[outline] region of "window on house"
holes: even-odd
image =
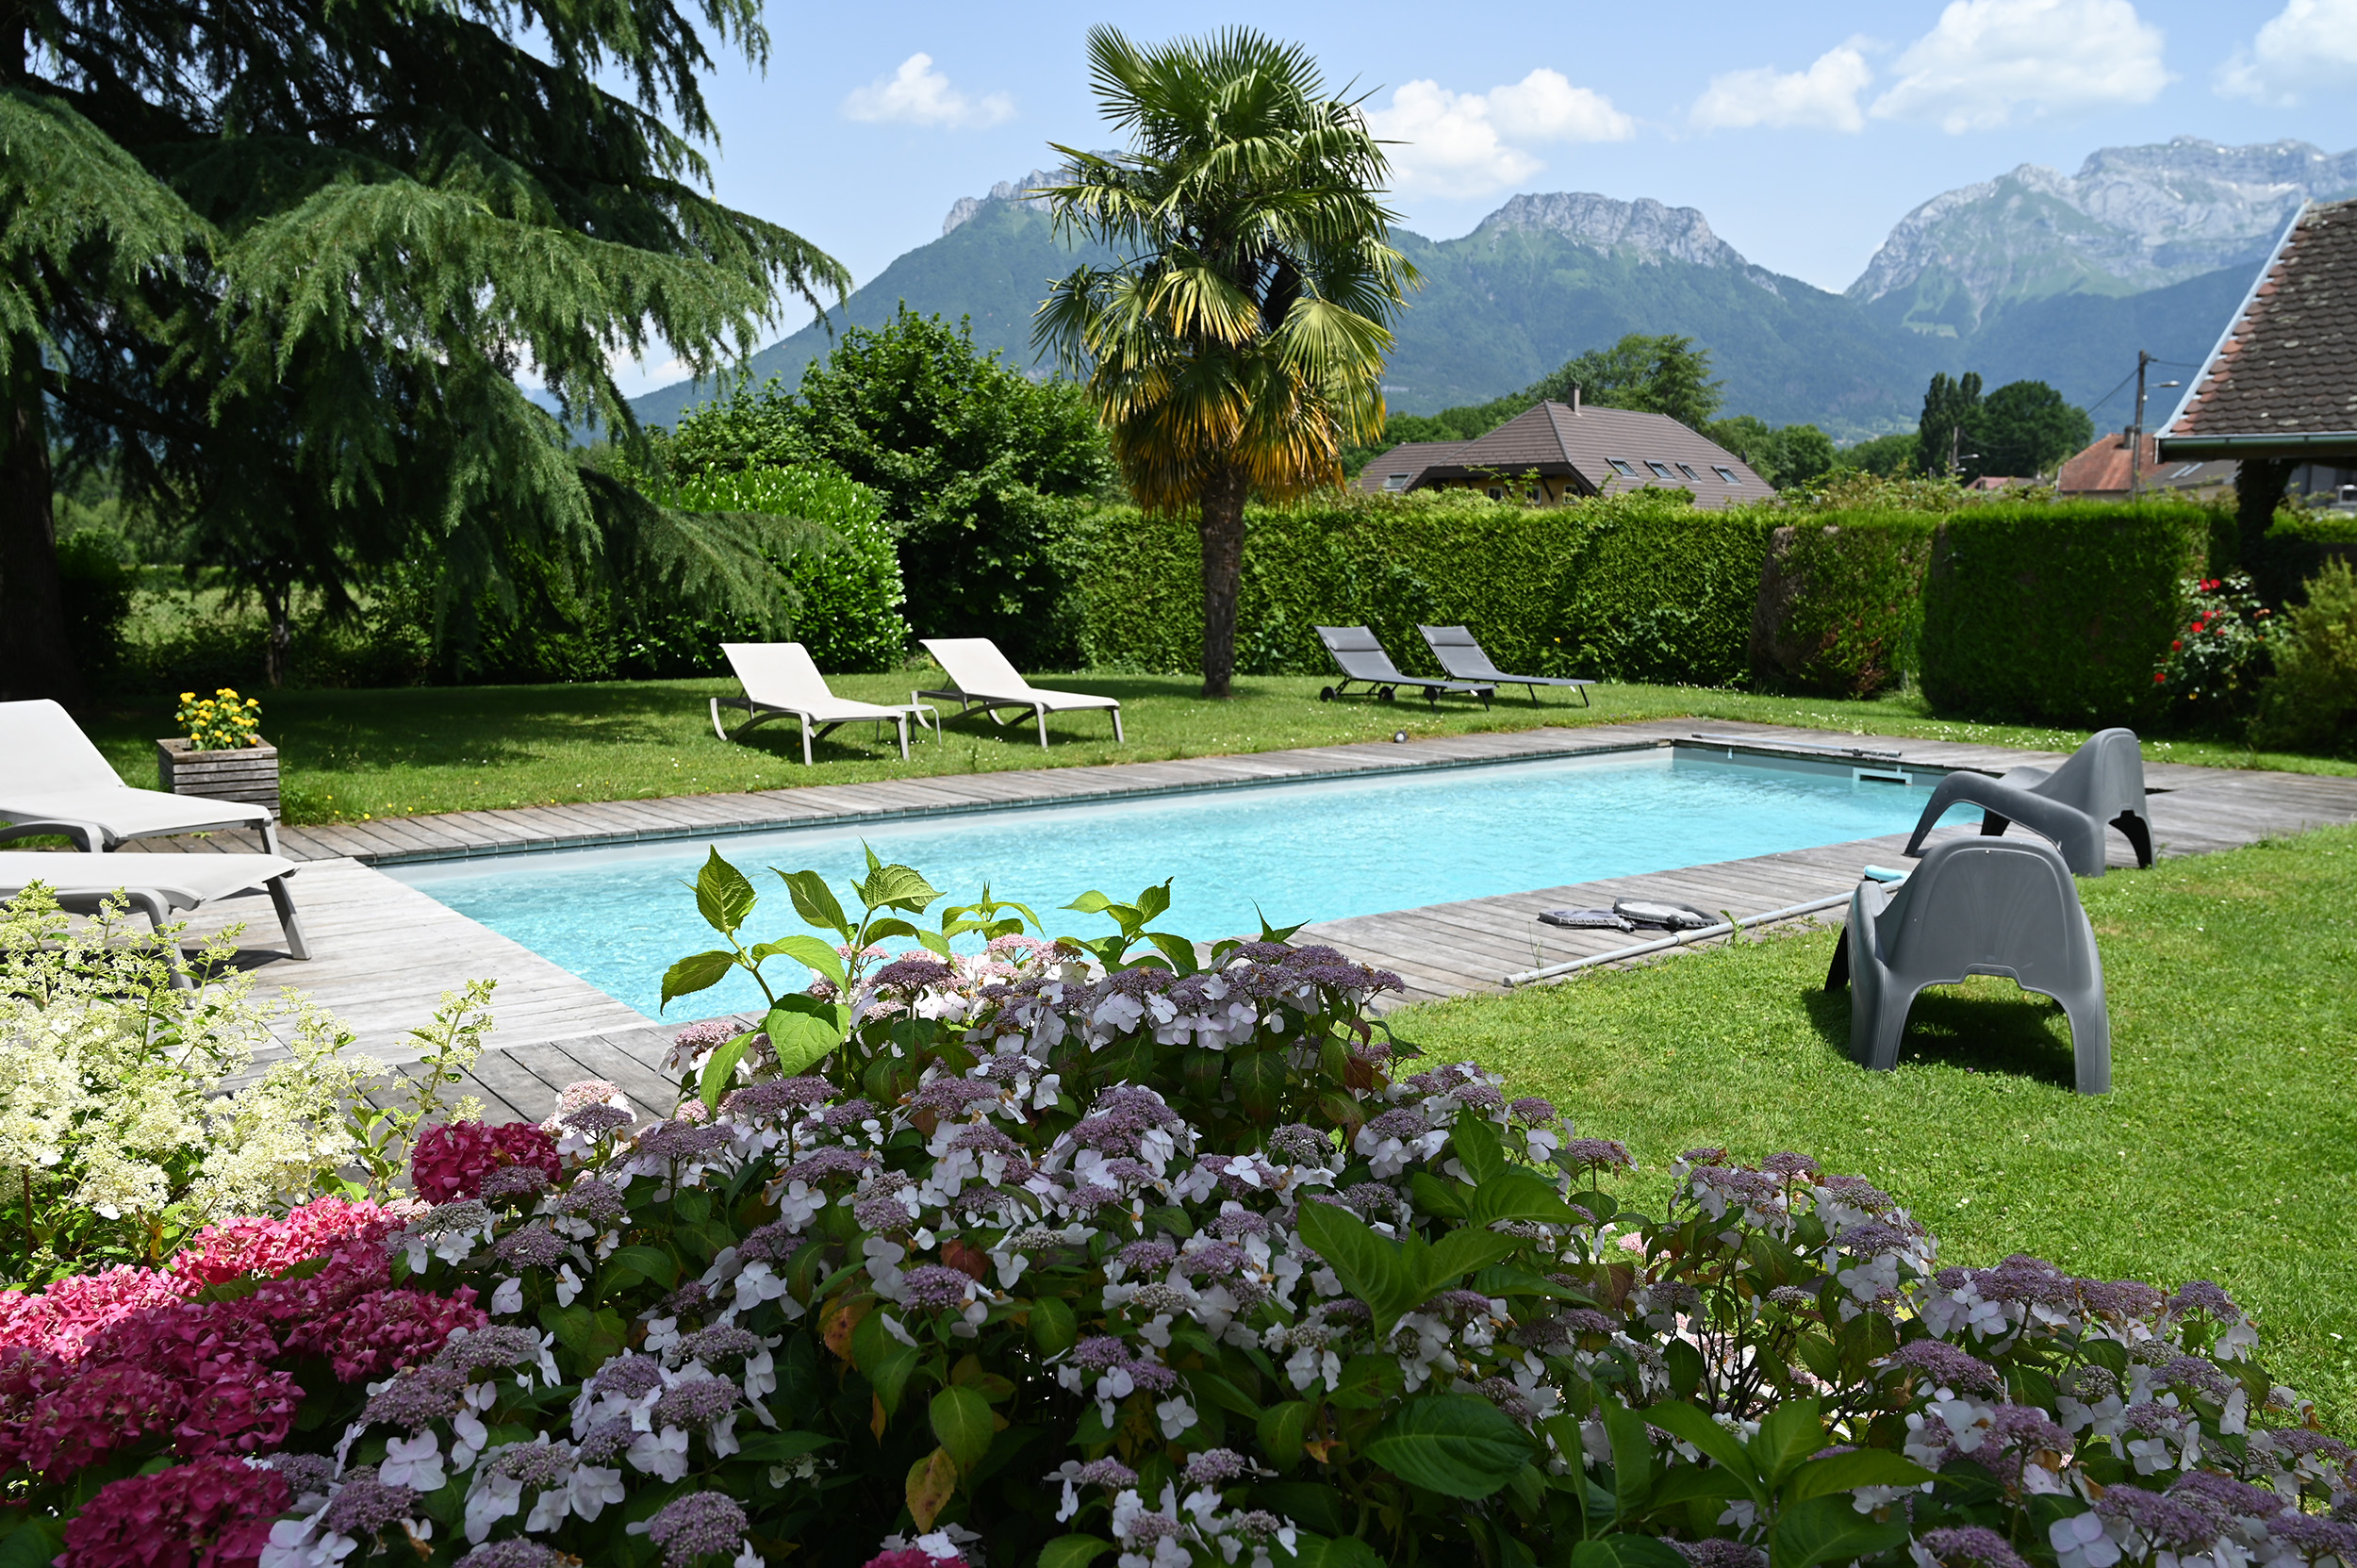
[[[1646,467],[1655,477],[1667,480],[1674,477],[1671,467],[1666,463],[1655,460],[1646,460]]]
[[[1410,473],[1393,473],[1386,476],[1383,488],[1388,491],[1401,491],[1407,488],[1412,477]]]
[[[1487,488],[1488,498],[1496,501],[1503,500],[1505,493],[1503,487],[1493,486]]]
[[[1541,491],[1536,486],[1525,488],[1525,501],[1535,503],[1541,499]]]
[[[1619,458],[1607,458],[1607,461],[1615,473],[1626,477],[1636,477],[1636,470],[1632,464],[1626,460]]]
[[[1728,485],[1735,485],[1739,483],[1738,476],[1732,469],[1722,466],[1714,466],[1714,471],[1722,482]]]
[[[2176,470],[2169,477],[2173,479],[2183,479],[2195,473],[2202,466],[2199,463],[2188,463]]]
[[[1699,475],[1691,466],[1683,462],[1678,462],[1675,466],[1683,476],[1689,480],[1699,482]]]

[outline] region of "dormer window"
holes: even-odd
[[[1690,481],[1699,482],[1699,475],[1691,466],[1683,462],[1679,462],[1675,465],[1682,476]]]
[[[1645,465],[1655,477],[1666,480],[1675,477],[1668,463],[1655,460],[1647,460]]]
[[[1383,487],[1386,491],[1404,491],[1409,486],[1412,478],[1411,473],[1393,473],[1386,476]]]
[[[1626,460],[1615,457],[1607,459],[1607,463],[1616,474],[1625,477],[1636,477],[1637,471],[1633,464]]]
[[[1732,469],[1724,466],[1714,466],[1714,471],[1724,484],[1732,486],[1739,483],[1738,476]]]

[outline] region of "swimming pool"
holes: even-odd
[[[1055,933],[1105,934],[1104,918],[1053,911],[1091,888],[1125,902],[1144,886],[1172,878],[1172,908],[1156,925],[1205,940],[1259,930],[1257,908],[1277,925],[1349,916],[1730,860],[1908,831],[1938,775],[1809,760],[1764,759],[1685,747],[1304,782],[1109,802],[964,813],[851,827],[795,828],[711,840],[752,879],[763,900],[749,927],[749,942],[802,930],[772,868],[817,868],[837,885],[864,871],[863,840],[885,860],[915,866],[956,902],[969,902],[986,883],[996,896],[1030,904]],[[661,973],[673,959],[715,946],[687,889],[710,845],[700,839],[382,868],[651,1016],[658,1014]],[[760,1005],[750,981],[735,977],[676,1006],[673,1016],[704,1016]],[[803,984],[803,970],[776,958],[763,971],[789,988]]]

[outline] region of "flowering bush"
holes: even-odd
[[[2249,709],[2271,665],[2269,652],[2277,640],[2278,625],[2272,612],[2256,594],[2247,574],[2237,573],[2226,578],[2184,579],[2181,625],[2152,677],[2180,716],[2202,722],[2222,721]]]
[[[181,928],[150,934],[114,908],[77,927],[39,884],[0,911],[0,1285],[40,1282],[114,1262],[156,1265],[208,1222],[297,1205],[325,1191],[383,1197],[392,1194],[410,1133],[428,1117],[470,1108],[445,1106],[438,1095],[480,1046],[488,982],[449,999],[432,1025],[415,1032],[425,1063],[400,1085],[412,1103],[379,1110],[366,1098],[383,1070],[368,1058],[342,1053],[351,1037],[332,1015],[295,998],[257,999],[250,977],[229,971],[201,989],[176,988],[169,954]],[[275,1268],[309,1253],[272,1253]]]
[[[223,686],[213,697],[198,700],[193,692],[182,692],[174,721],[183,726],[193,751],[233,750],[261,745],[258,699],[240,699],[236,690]]]
[[[2080,1279],[2033,1259],[1942,1269],[1933,1241],[1891,1196],[1790,1154],[1749,1165],[1700,1148],[1674,1161],[1656,1212],[1623,1209],[1631,1159],[1470,1064],[1424,1065],[1365,1013],[1393,978],[1275,931],[1202,949],[1150,927],[1163,898],[1078,900],[1117,926],[1106,939],[1047,941],[1028,911],[957,905],[919,929],[939,896],[908,867],[870,865],[853,919],[816,876],[787,878],[795,907],[829,935],[745,944],[753,887],[714,856],[697,891],[729,948],[674,969],[669,988],[791,954],[820,979],[775,1000],[761,1032],[708,1040],[683,1071],[684,1114],[640,1124],[606,1084],[577,1085],[559,1101],[558,1174],[522,1158],[483,1173],[475,1193],[411,1214],[352,1214],[319,1263],[159,1305],[131,1289],[76,1359],[28,1347],[0,1393],[15,1528],[59,1535],[68,1568],[176,1560],[291,1568],[418,1559],[477,1568],[751,1564],[792,1555],[816,1568],[1365,1568],[1453,1557],[1496,1568],[1795,1568],[1863,1560],[1927,1568],[2357,1567],[2357,1458],[2258,1367],[2255,1327],[2217,1288]],[[266,1251],[206,1238],[189,1270]],[[233,1487],[235,1455],[269,1473]]]

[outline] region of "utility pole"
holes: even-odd
[[[2139,496],[2141,474],[2140,461],[2145,415],[2147,368],[2154,358],[2148,351],[2139,350],[2136,370],[2136,388],[2134,420],[2130,435],[2130,476],[2129,498],[2134,501]]]

